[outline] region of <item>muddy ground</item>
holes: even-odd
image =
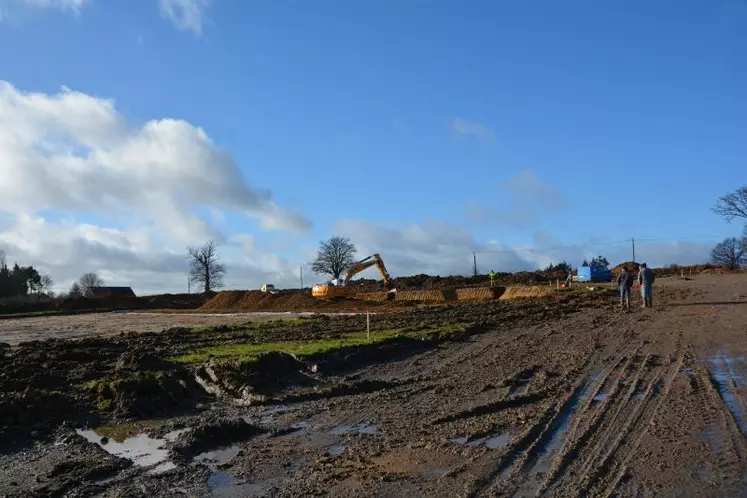
[[[7,318],[0,320],[0,342],[16,345],[23,341],[52,339],[69,339],[93,336],[107,337],[121,334],[123,332],[159,332],[174,327],[214,326],[224,324],[238,324],[250,322],[296,318],[301,315],[294,313],[268,313],[208,314],[192,311],[178,312],[110,312],[69,315],[44,315],[22,318]]]
[[[747,487],[747,390],[744,379],[747,350],[747,275],[699,276],[687,281],[662,279],[657,283],[654,309],[618,310],[615,297],[598,291],[542,300],[437,307],[374,317],[373,329],[423,330],[422,340],[407,339],[299,360],[286,355],[269,356],[259,362],[231,366],[175,364],[170,357],[218,345],[254,342],[330,340],[363,327],[363,317],[312,318],[251,328],[227,327],[199,332],[184,329],[77,341],[42,341],[0,351],[0,495],[22,496],[743,496]],[[439,327],[455,324],[452,334],[438,334]]]

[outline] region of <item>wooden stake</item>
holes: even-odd
[[[370,327],[370,314],[368,310],[366,313],[367,333],[367,338],[369,343],[371,342]]]

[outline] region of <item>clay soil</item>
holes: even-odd
[[[413,341],[378,350],[364,349],[307,363],[280,357],[239,389],[216,396],[207,394],[193,381],[196,366],[171,364],[163,359],[207,346],[244,343],[249,337],[239,328],[226,327],[202,334],[183,330],[71,341],[41,341],[0,350],[0,494],[11,496],[712,496],[743,496],[747,487],[747,389],[744,378],[747,358],[747,275],[698,275],[691,280],[661,279],[656,283],[653,309],[620,310],[615,296],[602,292],[572,292],[560,298],[444,306],[375,315],[374,329],[437,327],[441,324],[470,323],[461,334],[445,340]],[[94,444],[77,435],[73,429],[123,421],[148,421],[144,429],[153,438],[183,430],[165,445],[170,465],[161,473],[107,453],[107,444]],[[251,338],[255,341],[319,340],[362,328],[364,317],[307,318],[287,329],[278,324]],[[156,385],[131,384],[138,389],[122,390],[107,411],[92,411],[93,394],[83,386],[93,378],[131,378],[143,371],[158,372]],[[240,407],[230,401],[241,389],[252,388],[253,379],[261,381],[262,402]]]

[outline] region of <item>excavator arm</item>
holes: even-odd
[[[374,254],[354,264],[348,271],[346,275],[345,282],[346,285],[352,280],[355,275],[372,266],[376,265],[382,277],[385,287],[389,288],[391,284],[391,278],[382,259],[379,254]]]

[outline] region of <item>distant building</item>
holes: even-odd
[[[92,297],[99,298],[124,297],[136,297],[134,291],[129,287],[112,287],[107,286],[103,287],[100,287],[94,290]]]

